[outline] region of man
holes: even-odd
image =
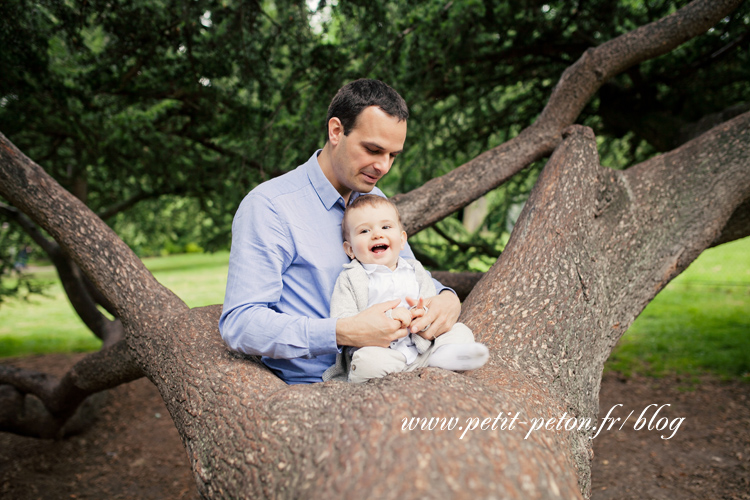
[[[343,249],[340,226],[346,204],[361,193],[384,194],[374,185],[390,169],[395,158],[404,148],[409,108],[399,94],[388,85],[376,80],[358,80],[341,88],[330,104],[326,121],[328,139],[323,149],[315,152],[307,162],[289,173],[259,185],[246,196],[235,215],[226,295],[219,326],[223,338],[230,348],[244,353],[262,356],[262,360],[272,371],[289,384],[321,382],[322,373],[334,363],[340,346],[386,346],[409,333],[399,321],[388,318],[384,312],[398,305],[398,301],[377,304],[350,318],[329,318],[330,300],[336,279],[344,263],[350,262]],[[411,324],[409,329],[431,340],[447,331],[455,324],[460,312],[460,302],[454,293],[436,283],[439,294],[425,302],[429,312]],[[406,258],[414,258],[407,245],[402,254]]]

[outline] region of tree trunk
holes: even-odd
[[[575,127],[546,166],[503,255],[466,301],[463,318],[493,352],[489,365],[469,376],[433,369],[396,375],[361,386],[340,383],[288,386],[251,359],[229,352],[217,333],[219,305],[189,311],[173,304],[154,308],[140,300],[161,290],[150,274],[139,276],[139,287],[94,280],[124,317],[130,355],[160,390],[189,453],[199,489],[204,496],[331,497],[362,489],[374,497],[473,496],[515,498],[571,498],[589,495],[590,430],[527,432],[533,420],[571,416],[596,419],[601,368],[613,345],[649,300],[719,235],[735,209],[750,197],[750,114],[745,114],[675,151],[622,173],[599,167],[592,132]],[[515,418],[515,430],[442,431],[401,430],[414,417],[456,419],[456,425],[465,428],[472,420],[499,417]],[[22,166],[20,173],[4,167],[2,181],[21,180],[26,192],[68,203],[62,192],[29,163],[3,160],[3,166]],[[117,256],[121,242],[102,229],[82,234],[69,222],[75,215],[54,223],[85,240],[87,235]],[[85,254],[78,263],[89,274],[96,260]],[[34,214],[41,220],[61,211],[48,207]],[[138,263],[122,260],[121,265],[136,274]],[[119,276],[120,271],[98,269],[99,274]]]
[[[537,125],[515,140],[453,177],[444,198],[430,195],[441,180],[403,202],[406,226],[423,228],[422,214],[438,207],[437,217],[482,195],[509,165],[520,166],[559,145],[541,175],[501,257],[469,295],[461,318],[491,350],[490,363],[470,375],[430,369],[396,375],[362,385],[335,383],[287,386],[253,359],[228,351],[217,330],[220,305],[189,310],[181,300],[159,284],[121,240],[99,218],[0,135],[0,194],[48,232],[90,280],[122,321],[126,339],[81,361],[62,381],[5,367],[0,372],[0,400],[0,423],[13,422],[30,433],[39,432],[23,413],[33,407],[36,422],[60,430],[86,396],[144,375],[158,387],[185,444],[200,492],[207,497],[333,498],[356,492],[375,498],[463,497],[534,498],[578,498],[590,495],[591,429],[529,431],[533,423],[563,416],[596,420],[601,367],[618,339],[651,298],[729,227],[737,235],[747,230],[750,193],[750,114],[741,115],[672,152],[620,173],[599,166],[593,132],[578,126],[561,132],[577,115],[591,88],[641,58],[657,55],[711,25],[739,2],[698,0],[664,20],[632,33],[631,44],[605,44],[588,54],[564,75]],[[413,418],[443,419],[453,430],[406,430]],[[467,429],[483,422],[496,430]],[[476,172],[496,176],[487,183]]]

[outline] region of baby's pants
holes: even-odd
[[[474,337],[472,331],[462,323],[456,323],[449,331],[437,337],[430,348],[418,356],[414,362],[407,366],[405,355],[393,349],[374,346],[359,348],[354,352],[348,377],[349,382],[356,383],[362,383],[372,378],[381,378],[391,373],[406,372],[427,366],[430,354],[442,345],[453,344],[474,343]]]

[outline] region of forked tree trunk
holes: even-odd
[[[122,320],[126,339],[78,363],[62,380],[0,365],[0,393],[0,429],[49,437],[63,431],[85,396],[145,375],[158,387],[188,451],[199,490],[207,497],[327,498],[354,495],[381,498],[443,498],[459,496],[514,498],[573,498],[590,495],[591,431],[541,430],[527,434],[531,419],[551,419],[564,415],[595,421],[602,366],[615,343],[646,304],[708,245],[750,234],[750,114],[744,114],[676,150],[620,173],[599,167],[593,134],[582,127],[571,128],[561,145],[562,131],[604,80],[630,65],[662,53],[706,29],[741,2],[737,0],[697,0],[671,16],[590,51],[563,76],[540,120],[517,138],[403,199],[404,224],[415,231],[476,198],[517,170],[559,145],[540,177],[504,253],[467,299],[462,318],[493,353],[487,367],[465,375],[433,369],[397,375],[360,386],[336,383],[289,387],[253,360],[229,352],[217,333],[220,305],[192,310],[156,281],[124,243],[95,215],[0,135],[0,194],[46,230],[76,263]],[[454,430],[402,430],[414,417],[455,419]],[[464,430],[471,419],[494,421],[497,416],[515,418],[515,430]]]
[[[174,384],[162,391],[188,448],[201,489],[207,496],[242,494],[289,498],[334,497],[361,490],[376,498],[406,498],[468,496],[511,498],[572,498],[590,494],[591,431],[536,431],[525,438],[529,425],[519,425],[516,430],[473,431],[460,440],[461,431],[402,431],[402,421],[417,417],[457,418],[464,427],[469,418],[494,418],[501,412],[519,413],[518,421],[572,416],[596,420],[601,369],[614,344],[646,304],[720,234],[736,207],[750,197],[750,114],[746,114],[677,150],[623,173],[600,167],[592,132],[576,126],[544,170],[503,256],[469,297],[462,318],[492,350],[491,363],[469,376],[431,369],[391,377],[361,386],[334,383],[287,387],[264,369],[228,353],[215,331],[219,307],[194,310],[159,337],[172,341],[158,350],[169,355],[149,364],[160,374],[166,366],[172,380],[193,381],[187,387]]]
[[[199,490],[208,497],[328,498],[358,492],[377,498],[449,497],[459,495],[511,498],[574,498],[590,494],[591,431],[541,430],[527,434],[531,419],[549,419],[567,415],[595,420],[601,368],[613,345],[649,300],[719,235],[735,209],[750,197],[750,114],[745,114],[671,153],[622,173],[599,167],[593,133],[575,126],[547,164],[502,257],[466,301],[463,318],[493,352],[489,365],[467,376],[435,369],[397,375],[363,385],[333,383],[289,387],[256,362],[228,351],[217,332],[219,305],[187,311],[131,257],[125,261],[125,245],[95,219],[88,220],[88,230],[78,230],[86,210],[35,165],[3,158],[2,182],[24,186],[25,208],[39,222],[56,213],[54,224],[62,241],[69,232],[84,249],[96,245],[121,262],[119,266],[102,266],[95,255],[83,255],[78,263],[91,276],[124,318],[130,354],[120,353],[122,360],[133,359],[159,389],[189,453]],[[493,419],[501,413],[516,420],[515,430],[473,430],[461,438],[463,430],[403,431],[403,423],[414,417],[455,419],[462,428],[472,419]],[[100,365],[103,374],[114,378],[132,372],[132,362],[119,369],[110,359]],[[162,304],[138,300],[139,296],[161,298]],[[38,210],[46,197],[56,201]]]

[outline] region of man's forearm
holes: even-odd
[[[231,349],[248,354],[266,356],[277,359],[308,358],[337,352],[336,337],[336,319],[309,318],[280,313],[261,306],[255,306],[242,310],[236,310],[227,314],[222,314],[219,325],[222,338]]]

